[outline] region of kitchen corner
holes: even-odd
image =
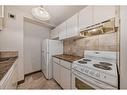
[[[123,44],[121,45],[122,42],[127,42],[121,36],[123,36],[126,29],[126,23],[123,21],[126,17],[125,12],[122,14],[121,13],[126,10],[121,8],[123,7],[114,5],[109,6],[105,5],[101,6],[88,5],[78,6],[74,5],[74,6],[69,5],[69,6],[50,6],[44,5],[32,6],[12,6],[0,5],[0,18],[5,20],[0,20],[0,69],[0,89],[69,89],[73,89],[77,90],[84,89],[84,90],[89,89],[122,89],[119,87],[123,86],[127,87],[126,77],[124,73],[127,69],[126,62],[121,62],[125,57],[122,53],[124,52],[122,47],[127,47]],[[124,82],[122,81],[124,77]],[[57,13],[53,13],[57,11]],[[14,51],[7,51],[12,50]]]

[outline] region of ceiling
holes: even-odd
[[[72,16],[80,10],[86,6],[44,6],[44,8],[48,11],[51,16],[51,20],[50,18],[49,23],[53,24],[54,25],[59,25],[60,24],[67,19]]]
[[[68,19],[68,18],[72,16],[80,10],[85,7],[87,6],[79,5],[75,6],[77,5],[69,5],[71,6],[67,5],[46,5],[44,6],[43,6],[49,13],[51,17],[52,18],[48,21],[45,21],[48,23],[54,26],[56,26],[60,24],[64,21]],[[15,9],[21,10],[25,13],[29,13],[32,17],[31,13],[31,9],[35,7],[36,7],[38,6],[33,6],[27,5],[29,6],[8,6],[10,7],[17,8]]]

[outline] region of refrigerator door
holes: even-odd
[[[53,73],[52,68],[52,55],[62,54],[63,52],[63,42],[61,41],[47,39],[43,41],[42,46],[42,71],[47,79],[51,79],[52,77],[52,71]]]
[[[48,60],[49,54],[48,53],[44,53],[43,67],[42,65],[43,69],[44,77],[45,75],[46,79],[49,79],[49,76],[48,73],[49,75],[48,68],[49,70],[48,65],[49,65],[48,62],[49,64]]]
[[[62,41],[53,40],[49,40],[48,43],[49,43],[48,48],[49,52],[48,63],[48,72],[49,76],[48,74],[50,80],[53,76],[53,74],[52,63],[53,65],[52,60],[52,56],[55,55],[59,54],[63,54],[63,46]]]
[[[42,46],[42,71],[46,78],[48,79],[48,58],[49,54],[48,49],[48,40],[47,39],[43,41]]]

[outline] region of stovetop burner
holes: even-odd
[[[106,70],[112,70],[112,68],[108,66],[100,64],[93,64],[94,67]]]
[[[80,61],[82,60],[78,61],[79,63],[83,64],[87,64],[87,62],[85,61]]]
[[[82,59],[85,61],[92,61],[89,59]]]
[[[107,62],[98,62],[102,65],[108,66],[112,66],[112,64]]]

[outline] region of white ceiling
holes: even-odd
[[[51,19],[48,21],[46,22],[53,25],[54,26],[56,26],[60,24],[67,19],[72,16],[80,10],[85,7],[87,6],[84,6],[80,5],[82,6],[78,5],[77,6],[75,5],[76,6],[72,5],[74,6],[70,5],[71,6],[66,5],[62,6],[64,5],[47,5],[43,6],[49,13],[51,15]],[[27,5],[29,6],[10,6],[8,7],[12,7],[22,11],[25,13],[29,13],[31,16],[31,9],[35,7],[36,7],[38,6],[33,6]]]
[[[45,9],[50,13],[51,17],[51,20],[50,18],[49,23],[53,24],[54,25],[58,25],[67,19],[72,16],[80,10],[86,6],[44,6]]]

